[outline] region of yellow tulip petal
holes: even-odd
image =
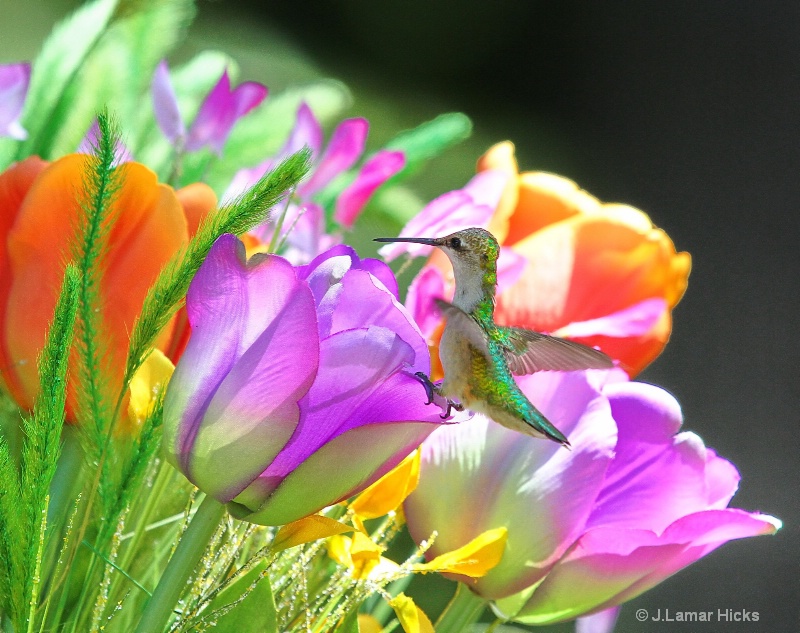
[[[384,628],[376,618],[368,614],[358,614],[358,627],[359,633],[380,633]]]
[[[350,549],[350,555],[352,562],[352,574],[354,578],[361,579],[366,579],[370,573],[381,561],[381,556],[383,548],[374,543],[369,537],[360,532],[356,532],[353,536]]]
[[[350,550],[352,542],[351,538],[341,535],[335,535],[329,538],[326,544],[328,556],[340,564],[352,569],[353,565],[352,559],[350,555]]]
[[[402,593],[400,593],[388,603],[393,609],[405,633],[434,633],[434,629],[432,623],[424,613],[414,602],[411,598]]]
[[[416,450],[388,473],[362,492],[358,496],[350,505],[351,509],[362,519],[369,519],[383,516],[399,507],[408,496],[417,486],[419,480],[420,452]]]
[[[298,545],[317,540],[352,531],[353,528],[333,519],[320,515],[311,515],[283,526],[276,535],[272,548],[275,552],[284,550]]]
[[[431,571],[447,573],[454,573],[474,578],[482,577],[499,563],[504,552],[508,533],[504,526],[486,531],[465,545],[457,549],[439,556],[427,563],[415,565],[413,569],[417,571],[426,572]]]
[[[136,425],[141,425],[150,413],[157,399],[166,386],[174,370],[174,365],[160,350],[155,349],[136,372],[129,385],[130,396],[128,408],[129,420]]]

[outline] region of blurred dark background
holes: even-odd
[[[662,356],[639,378],[669,389],[682,403],[686,426],[738,466],[743,480],[732,505],[776,515],[786,523],[777,536],[732,542],[624,607],[617,630],[621,632],[691,631],[774,632],[800,631],[800,476],[800,348],[797,331],[800,294],[800,4],[789,2],[583,2],[414,0],[300,3],[286,0],[229,2],[202,0],[188,48],[220,47],[242,62],[242,78],[259,79],[273,88],[322,76],[337,77],[350,87],[355,98],[350,114],[367,116],[374,126],[369,145],[374,150],[394,134],[448,110],[461,110],[474,119],[475,131],[471,140],[437,160],[413,184],[427,198],[463,185],[472,173],[475,159],[495,141],[514,140],[521,169],[554,171],[570,178],[604,201],[626,202],[644,210],[694,259],[688,292],[676,310],[673,338]],[[637,623],[636,608],[699,611],[723,609],[759,611],[760,622],[723,624]],[[17,49],[33,56],[55,18],[77,3],[61,0],[42,5],[41,34],[27,30]],[[17,2],[17,11],[29,21],[30,4]]]

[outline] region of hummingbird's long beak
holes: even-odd
[[[395,238],[374,238],[373,241],[385,243],[404,242],[415,243],[432,246],[440,246],[444,243],[442,238],[426,238],[404,237],[399,237]]]

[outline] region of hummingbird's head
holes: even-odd
[[[474,227],[461,230],[440,238],[405,237],[391,238],[374,238],[378,242],[406,242],[423,244],[437,247],[443,250],[450,260],[458,277],[459,271],[468,272],[484,272],[488,270],[496,270],[496,262],[499,255],[499,244],[491,233],[481,228]]]
[[[408,242],[436,246],[445,252],[452,264],[456,285],[454,303],[467,312],[471,311],[478,302],[486,297],[494,297],[497,280],[497,261],[500,249],[498,242],[492,234],[482,228],[468,228],[440,238],[375,238],[379,242]]]

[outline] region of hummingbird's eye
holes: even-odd
[[[461,248],[462,244],[461,240],[457,237],[453,237],[450,241],[450,247],[457,250]]]

